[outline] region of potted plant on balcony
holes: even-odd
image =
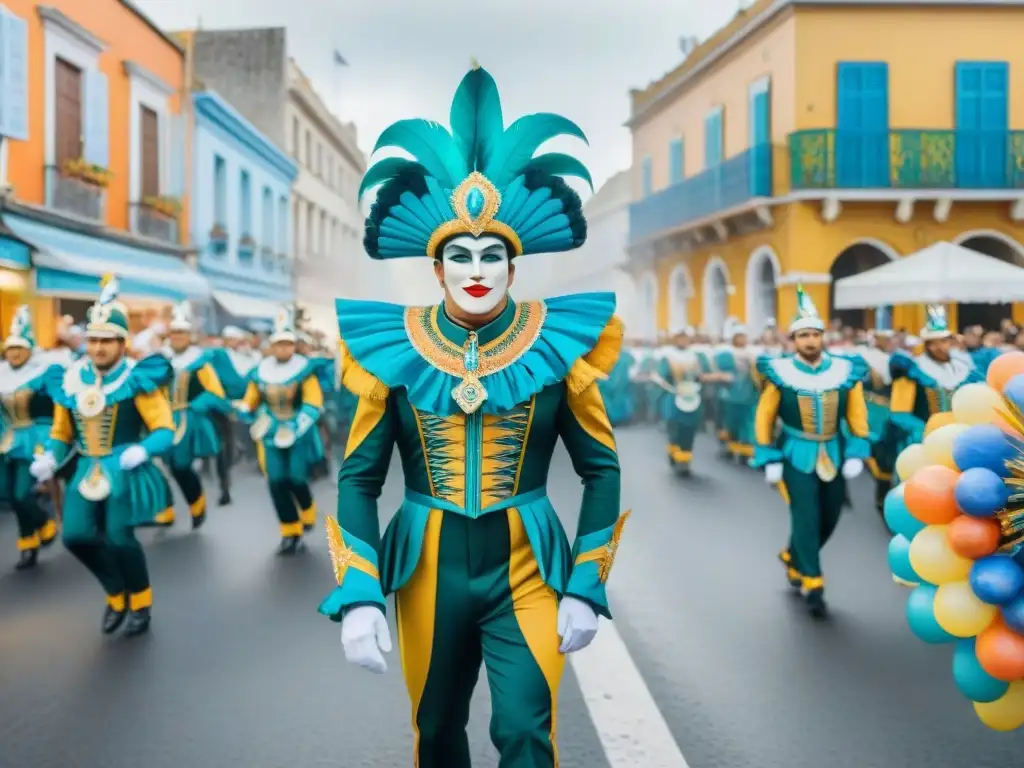
[[[225,228],[220,224],[214,224],[209,234],[210,244],[211,250],[218,255],[222,255],[226,252],[228,244],[228,234]]]
[[[79,158],[71,160],[65,160],[60,172],[65,176],[76,179],[86,184],[104,189],[108,187],[112,178],[110,170],[99,165],[90,163],[83,158]]]
[[[143,198],[143,205],[149,209],[168,218],[177,219],[183,209],[180,200],[175,197],[163,195],[147,196]]]
[[[249,234],[245,234],[240,238],[238,245],[238,254],[241,259],[251,260],[256,250],[256,243],[253,237]]]

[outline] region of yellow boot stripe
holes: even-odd
[[[169,524],[175,522],[175,512],[173,507],[168,507],[154,517],[154,522],[161,524]]]
[[[195,501],[190,504],[190,513],[192,517],[198,517],[202,515],[206,512],[206,497],[204,492]]]
[[[280,527],[281,537],[290,537],[301,536],[304,532],[303,527],[301,522],[295,522],[291,523],[281,523]]]
[[[52,520],[47,520],[47,522],[39,529],[38,534],[42,542],[45,543],[51,541],[58,533],[57,524]]]
[[[30,536],[17,539],[17,549],[20,551],[25,551],[37,549],[41,546],[40,538],[38,534],[34,534]]]
[[[123,612],[126,606],[125,595],[123,594],[109,595],[106,598],[108,606],[113,610],[119,612]]]
[[[802,576],[802,587],[807,590],[823,589],[825,584],[823,577],[816,577]]]
[[[139,593],[134,593],[129,596],[129,606],[132,611],[136,611],[151,607],[153,600],[152,591],[150,587]]]
[[[315,500],[309,508],[300,510],[300,521],[307,525],[315,524],[317,519],[317,506]]]

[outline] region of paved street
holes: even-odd
[[[854,491],[856,509],[847,515],[825,557],[833,619],[813,624],[787,590],[775,556],[787,528],[782,505],[753,471],[718,461],[709,442],[698,445],[697,477],[687,482],[670,477],[659,432],[641,428],[621,431],[625,505],[633,508],[612,582],[613,613],[628,655],[613,643],[586,651],[567,670],[558,718],[563,768],[918,768],[1004,768],[1021,762],[1024,733],[1001,735],[986,731],[952,685],[949,648],[928,648],[911,637],[902,617],[905,591],[891,583],[886,566],[887,533],[871,508],[869,483],[861,480]],[[44,554],[44,567],[29,575],[12,573],[15,532],[9,514],[0,518],[0,768],[234,768],[387,768],[411,765],[407,704],[395,652],[387,675],[378,679],[344,665],[337,628],[315,613],[316,603],[333,583],[325,541],[320,533],[304,555],[294,560],[275,559],[276,527],[258,477],[243,469],[234,507],[214,511],[200,535],[179,531],[148,533],[156,603],[152,635],[132,642],[99,636],[102,599],[92,579],[60,548]],[[574,521],[580,486],[565,455],[559,455],[550,493],[567,521]],[[495,766],[487,734],[486,686],[481,684],[470,732],[478,767]],[[686,761],[672,760],[673,744],[653,744],[658,710]],[[382,497],[382,509],[393,509],[401,495],[397,474]],[[315,488],[324,510],[333,504],[331,482]],[[656,708],[653,718],[644,709],[647,691]],[[602,665],[587,664],[587,653],[600,653]],[[629,753],[631,716],[638,742]]]

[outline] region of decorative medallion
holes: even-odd
[[[273,441],[275,446],[280,449],[286,449],[292,447],[296,441],[296,434],[294,429],[290,425],[282,424],[277,427],[275,432]]]
[[[456,403],[463,412],[468,415],[475,413],[483,404],[488,396],[486,389],[475,375],[467,373],[459,385],[452,390],[452,396]]]
[[[458,219],[474,237],[478,237],[485,232],[497,214],[501,204],[501,195],[497,188],[481,173],[474,171],[456,187],[451,196],[450,203]]]
[[[82,479],[78,485],[78,489],[84,499],[89,501],[96,502],[102,501],[108,498],[112,490],[110,481],[100,465],[97,462],[87,476]]]
[[[97,386],[92,386],[77,393],[75,397],[77,410],[82,417],[89,419],[100,415],[106,407],[106,399],[103,390]]]

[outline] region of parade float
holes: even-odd
[[[1014,352],[997,357],[989,369],[986,382],[965,385],[952,396],[952,412],[936,414],[928,423],[923,442],[906,447],[895,463],[900,484],[889,491],[884,504],[885,521],[894,535],[889,545],[889,563],[895,580],[911,588],[905,612],[911,631],[928,644],[948,644],[953,647],[952,676],[959,691],[971,702],[981,722],[996,731],[1010,731],[1024,726],[1024,353]]]

